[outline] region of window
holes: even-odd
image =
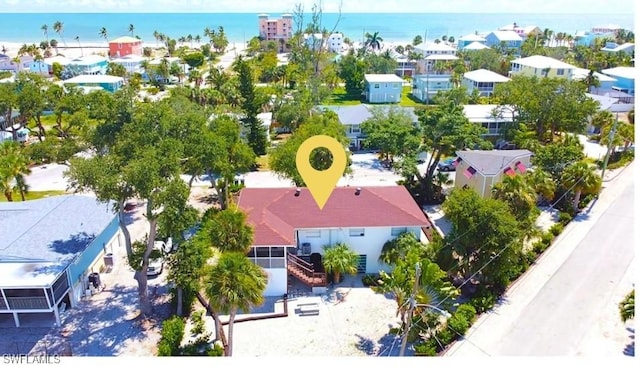
[[[353,228],[349,229],[349,236],[352,237],[359,237],[364,236],[365,231],[364,228]]]
[[[405,227],[396,227],[391,229],[391,235],[393,236],[397,236],[401,234],[402,233],[407,231],[407,228]]]

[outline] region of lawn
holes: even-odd
[[[38,199],[55,196],[62,195],[66,193],[65,191],[55,190],[50,191],[37,191],[27,192],[26,196],[26,200],[31,200]],[[15,203],[21,201],[20,193],[13,193],[13,199]],[[0,202],[7,202],[6,198],[3,194],[0,198]]]
[[[352,105],[358,105],[362,103],[360,94],[356,96],[352,95],[348,95],[343,87],[337,87],[331,95],[324,102],[325,105],[341,105],[345,106]]]
[[[403,86],[402,91],[400,103],[400,106],[414,107],[419,106],[424,106],[425,104],[416,98],[411,95],[411,86]]]

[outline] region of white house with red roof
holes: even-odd
[[[344,242],[359,255],[358,273],[376,273],[382,270],[389,270],[389,266],[378,262],[379,255],[385,242],[394,238],[403,232],[410,232],[422,241],[426,241],[425,233],[430,231],[431,223],[406,189],[401,186],[382,187],[336,187],[323,209],[319,209],[307,188],[243,188],[239,195],[238,207],[247,213],[248,222],[254,229],[254,245],[248,256],[257,264],[264,268],[268,275],[267,296],[278,296],[288,293],[288,280],[291,275],[311,287],[325,287],[327,282],[321,263],[323,246]]]

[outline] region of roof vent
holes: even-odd
[[[300,196],[301,190],[300,188],[296,188],[295,195],[296,197]]]
[[[357,189],[356,187],[355,195],[360,195],[361,191],[361,189],[359,186]]]

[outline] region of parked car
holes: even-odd
[[[438,163],[438,170],[441,171],[455,171],[456,168],[455,163],[456,160],[453,158],[448,158]]]
[[[147,270],[147,276],[155,276],[161,274],[163,270],[164,261],[164,257],[167,252],[167,244],[163,241],[155,241],[154,244],[154,249],[153,249],[149,259],[149,264]]]

